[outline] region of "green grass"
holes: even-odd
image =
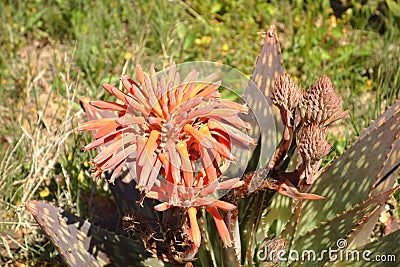
[[[159,71],[173,59],[178,63],[197,60],[217,61],[234,67],[250,76],[263,37],[261,33],[272,23],[278,28],[286,71],[295,77],[303,87],[309,87],[322,73],[331,76],[338,90],[344,97],[344,104],[351,116],[332,135],[336,154],[342,153],[344,147],[389,105],[399,98],[400,84],[400,13],[393,1],[369,1],[365,5],[349,0],[349,9],[340,17],[335,18],[328,1],[305,4],[301,1],[226,1],[222,0],[200,1],[91,1],[43,1],[1,1],[0,6],[0,130],[0,191],[0,230],[24,228],[37,229],[36,225],[22,207],[28,199],[46,200],[73,211],[84,217],[89,217],[94,208],[87,205],[84,195],[105,194],[102,182],[95,182],[90,176],[90,167],[87,163],[92,154],[80,152],[80,148],[88,142],[89,136],[78,133],[75,129],[78,122],[85,119],[78,100],[84,96],[96,98],[106,97],[100,86],[102,82],[116,83],[125,65],[133,77],[135,64],[140,62],[145,70],[153,63]],[[1,255],[4,262],[26,261],[55,263],[59,261],[53,247],[40,234],[24,236],[20,249]]]

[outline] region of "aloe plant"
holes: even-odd
[[[106,90],[121,100],[121,104],[86,99],[82,101],[90,121],[81,126],[81,130],[94,130],[95,141],[84,149],[99,148],[100,152],[95,159],[97,175],[104,174],[109,182],[120,216],[116,225],[123,225],[112,233],[51,205],[36,201],[28,201],[27,208],[45,231],[69,266],[113,266],[207,266],[244,265],[339,266],[349,264],[342,256],[348,251],[367,251],[370,259],[377,255],[394,255],[399,260],[400,250],[396,243],[400,234],[398,230],[370,244],[369,238],[386,202],[396,189],[395,185],[400,164],[400,101],[398,101],[361,134],[354,144],[337,159],[321,168],[322,159],[332,149],[326,138],[326,131],[333,122],[347,115],[342,111],[341,98],[336,93],[329,77],[323,76],[308,90],[301,90],[284,70],[276,30],[271,26],[267,31],[252,77],[243,98],[252,109],[249,116],[244,114],[249,111],[245,106],[221,99],[217,90],[220,84],[212,82],[212,76],[206,78],[206,83],[194,84],[199,75],[190,71],[180,92],[169,87],[169,82],[176,82],[176,72],[174,64],[166,77],[156,80],[154,68],[150,72],[150,78],[146,78],[138,64],[138,84],[125,75],[120,80],[129,93],[124,93],[111,85],[104,85]],[[231,153],[234,146],[252,151],[252,156],[242,177],[217,178],[234,157]],[[115,138],[117,131],[128,132],[132,123],[140,126],[133,139]],[[273,106],[276,128],[268,127],[264,119],[268,105]],[[176,106],[170,107],[179,99],[185,104],[173,115],[174,121],[162,121]],[[189,163],[194,157],[202,163],[196,176]],[[328,248],[335,249],[330,256],[313,259],[311,254],[320,255]],[[157,89],[164,86],[167,98],[157,101]],[[350,264],[373,266],[374,262],[363,259]],[[290,257],[292,252],[306,251],[309,257]],[[258,139],[257,147],[253,147],[255,140],[237,128],[247,128],[249,135]],[[212,198],[222,189],[230,189],[227,194]],[[249,128],[258,119],[259,127]],[[214,158],[208,158],[210,150],[212,146]],[[275,146],[275,136],[281,141]],[[117,150],[122,145],[126,152]],[[204,163],[208,161],[213,162],[212,166]]]

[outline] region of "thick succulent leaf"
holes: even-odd
[[[377,128],[381,126],[387,122],[387,120],[394,116],[396,114],[400,112],[400,103],[399,105],[400,100],[397,100],[378,118],[370,124],[370,126],[366,129],[365,129],[361,132],[359,137],[360,139],[364,137],[372,131]]]
[[[297,238],[296,233],[297,228],[301,213],[302,213],[303,204],[303,200],[300,200],[295,204],[289,217],[289,220],[285,221],[287,222],[283,230],[279,236],[286,239],[289,247],[291,247]],[[290,207],[290,203],[289,206],[286,210],[291,210]]]
[[[204,239],[200,247],[199,248],[197,256],[198,260],[194,262],[194,265],[198,267],[205,266],[216,266],[216,262],[214,260],[212,256],[212,252],[210,250],[204,242]]]
[[[389,198],[394,191],[394,189],[392,189],[379,195],[375,196],[369,198],[361,204],[327,221],[320,224],[310,231],[302,234],[296,238],[296,240],[291,249],[297,251],[301,254],[304,250],[313,250],[316,254],[317,258],[321,256],[322,251],[330,248],[334,250],[338,249],[338,242],[345,242],[348,244],[342,247],[353,249],[351,233],[364,224],[367,224],[376,214],[380,214],[381,208]],[[313,261],[304,262],[297,261],[291,264],[291,266],[315,266],[317,262]],[[328,253],[324,258],[318,261],[319,264],[329,261]]]
[[[400,161],[400,131],[397,131],[397,134],[392,142],[392,146],[382,167],[382,169],[376,177],[376,181],[374,186],[370,191],[369,195],[375,195],[387,190],[391,188],[396,180],[398,176],[397,174],[399,169]],[[399,118],[400,110],[400,100],[398,100],[381,116],[375,121],[371,125],[368,129],[361,133],[361,137],[367,134],[371,128],[375,129],[375,128],[379,127],[392,118],[392,117]],[[391,130],[395,131],[399,129],[394,124]]]
[[[380,205],[374,212],[373,214],[372,214],[361,223],[355,226],[354,227],[351,232],[348,236],[347,239],[350,246],[356,248],[364,245],[370,242],[369,237],[371,234],[378,221],[381,214],[385,209],[385,205]]]
[[[368,244],[364,246],[357,249],[360,255],[360,261],[351,261],[351,266],[356,267],[368,267],[391,266],[399,266],[400,256],[400,247],[398,242],[400,239],[400,230],[399,230],[384,237],[377,241]],[[349,261],[335,261],[337,262],[327,264],[326,266],[342,267],[349,266]],[[366,257],[365,260],[362,256],[362,253],[366,253]],[[386,259],[385,263],[382,259]]]
[[[41,227],[49,237],[65,261],[70,266],[103,266],[107,265],[118,266],[148,266],[149,263],[152,266],[163,266],[161,262],[154,260],[145,265],[144,261],[150,256],[141,243],[124,237],[116,235],[100,228],[59,208],[57,208],[47,203],[36,201],[31,201],[27,203],[27,208],[32,214]]]
[[[281,194],[274,194],[271,201],[271,204],[263,211],[262,220],[263,231],[268,231],[268,235],[273,235],[277,236],[281,233],[284,227],[287,227],[286,223],[291,215],[291,210],[293,199],[290,198]]]
[[[396,101],[394,109],[398,109],[390,117],[376,127],[372,126],[365,131],[369,132],[361,138],[339,158],[326,168],[324,172],[313,186],[311,192],[325,197],[327,200],[317,201],[307,201],[303,203],[303,211],[297,228],[299,233],[303,233],[315,226],[319,222],[323,222],[327,218],[331,218],[356,205],[366,199],[368,195],[376,195],[383,191],[393,187],[397,170],[400,162],[399,152],[394,150],[398,149],[398,137],[400,133],[400,110],[396,107],[400,105],[400,101]],[[386,177],[384,187],[377,179]],[[379,190],[374,190],[378,183]],[[384,114],[381,116],[385,117],[388,115]],[[292,219],[297,221],[297,217]]]
[[[270,26],[267,30],[260,53],[256,61],[256,64],[252,74],[250,82],[244,94],[244,98],[255,114],[258,121],[257,122],[260,127],[253,127],[252,131],[256,131],[250,135],[259,139],[262,143],[259,159],[252,168],[254,170],[257,164],[262,167],[266,165],[275,149],[277,138],[276,133],[281,133],[283,128],[278,109],[272,105],[270,98],[272,87],[277,76],[284,71],[280,47],[275,26]]]
[[[277,141],[277,135],[283,128],[280,118],[279,112],[271,103],[269,96],[276,77],[283,72],[283,65],[276,27],[270,26],[267,30],[260,53],[257,59],[250,82],[244,94],[244,98],[253,111],[257,121],[252,123],[252,125],[257,125],[261,128],[253,127],[251,136],[258,137],[258,144],[248,167],[248,171],[263,167],[267,164],[275,149]],[[251,256],[257,241],[255,240],[256,231],[259,227],[262,212],[264,204],[270,202],[271,195],[266,196],[266,192],[260,192],[242,201],[239,208],[239,217],[241,241],[241,260],[250,264],[252,261]],[[262,181],[252,181],[251,190],[256,190]],[[266,237],[260,237],[261,240]]]
[[[268,232],[264,231],[261,225],[261,218],[263,211],[267,209],[270,205],[271,199],[275,193],[274,191],[262,191],[252,195],[251,197],[242,201],[239,206],[239,223],[240,227],[241,247],[241,262],[247,265],[253,265],[253,256],[257,245],[261,242],[268,236]]]

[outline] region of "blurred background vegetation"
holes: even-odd
[[[48,201],[84,217],[99,221],[108,221],[104,212],[100,217],[96,211],[115,209],[104,182],[91,179],[89,159],[93,154],[80,152],[91,136],[79,134],[75,129],[79,121],[86,120],[78,102],[81,97],[108,98],[101,87],[102,82],[117,84],[119,76],[124,70],[134,78],[134,65],[139,62],[146,71],[152,62],[159,71],[173,60],[178,63],[199,60],[215,61],[229,65],[250,76],[263,38],[263,33],[270,24],[275,24],[278,29],[286,72],[290,73],[305,88],[313,84],[320,75],[328,74],[343,97],[345,108],[350,110],[350,117],[332,131],[330,138],[335,147],[330,156],[340,155],[348,144],[388,106],[400,96],[400,4],[394,0],[349,1],[235,1],[219,0],[185,1],[175,0],[165,1],[47,0],[13,1],[2,0],[0,4],[0,222],[1,243],[8,245],[0,249],[0,262],[19,265],[55,265],[61,261],[54,248],[41,232],[22,206],[27,200],[34,199]]]

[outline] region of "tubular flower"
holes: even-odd
[[[223,242],[224,247],[231,246],[231,240],[229,231],[218,210],[231,211],[237,207],[230,203],[216,199],[213,195],[214,194],[221,190],[230,190],[236,188],[244,184],[238,178],[221,181],[217,181],[204,186],[202,182],[205,180],[206,174],[198,176],[198,183],[192,187],[184,187],[175,185],[162,180],[157,180],[151,191],[146,194],[146,197],[160,200],[171,199],[154,207],[158,211],[164,211],[172,207],[178,206],[188,210],[188,217],[191,227],[188,234],[193,243],[195,249],[199,248],[201,237],[200,232],[195,214],[196,214],[198,209],[205,207],[207,212],[211,214],[216,224],[218,232]]]
[[[127,165],[133,175],[139,190],[148,197],[166,201],[155,208],[161,211],[177,205],[188,210],[189,223],[195,228],[191,231],[191,238],[196,247],[200,239],[195,213],[198,208],[206,207],[217,223],[217,227],[225,246],[230,246],[230,238],[226,229],[222,225],[217,208],[231,210],[236,207],[228,203],[213,199],[213,194],[220,190],[227,190],[240,185],[238,178],[219,182],[219,177],[235,158],[231,151],[232,146],[246,149],[256,141],[237,128],[251,129],[251,125],[240,119],[239,114],[248,112],[248,107],[222,98],[218,90],[222,82],[212,82],[215,76],[212,74],[199,81],[199,73],[193,69],[182,81],[173,62],[166,76],[157,77],[154,67],[151,67],[149,77],[144,74],[140,65],[136,65],[137,83],[125,75],[120,78],[125,92],[109,84],[102,84],[106,91],[118,98],[118,103],[97,100],[88,102],[97,109],[113,111],[117,118],[104,118],[92,120],[80,125],[78,129],[95,131],[93,142],[85,146],[84,151],[107,144],[93,160],[98,175],[105,171],[114,170],[114,178],[120,172],[123,166]]]
[[[310,89],[304,92],[302,100],[299,105],[301,118],[307,124],[318,124],[326,126],[335,121],[344,117],[348,113],[342,111],[342,100],[340,96],[335,92],[331,79],[327,76],[323,74],[318,80]]]

